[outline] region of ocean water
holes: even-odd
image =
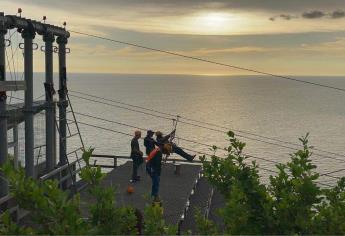
[[[212,123],[229,128],[221,130],[237,130],[241,140],[247,143],[246,153],[273,161],[285,162],[289,160],[289,153],[294,153],[293,149],[282,147],[291,145],[256,136],[257,135],[269,137],[287,142],[299,143],[298,138],[309,133],[310,137],[310,144],[319,150],[323,150],[340,154],[339,156],[314,150],[313,160],[317,165],[321,173],[345,168],[345,122],[345,92],[338,91],[277,78],[257,76],[197,76],[175,75],[122,75],[100,74],[75,74],[71,73],[68,77],[68,85],[70,90],[71,100],[74,111],[130,125],[169,133],[173,127],[172,121],[78,98],[72,95],[85,96],[77,94],[71,91],[77,91],[123,102],[167,113],[175,114],[204,122]],[[131,136],[114,132],[118,131],[132,135],[135,129],[117,124],[77,115],[79,121],[103,127],[114,131],[108,131],[87,126],[80,125],[81,130],[86,146],[94,147],[97,154],[129,155]],[[228,143],[225,133],[210,130],[181,123],[177,124],[177,136],[201,143],[226,147]],[[345,77],[298,77],[304,80],[345,88]],[[196,143],[179,140],[175,140],[180,146],[200,152],[212,153],[208,147]],[[39,97],[44,94],[42,81],[44,76],[38,73],[35,77],[35,97]],[[264,160],[256,159],[262,168],[275,169],[274,163]],[[266,176],[273,173],[262,171],[261,175]],[[334,179],[324,178],[323,181],[334,182]],[[40,118],[37,126],[42,125],[44,119]],[[55,89],[59,83],[55,75]],[[204,123],[191,122],[198,125],[206,126]],[[208,127],[220,130],[222,128],[212,126]],[[70,145],[77,145],[75,141],[71,141]],[[22,96],[19,92],[13,96]],[[268,144],[267,142],[277,144],[282,146]],[[336,174],[341,176],[344,172],[340,172]],[[149,112],[155,115],[161,115],[154,112]],[[266,142],[261,142],[253,139],[259,139]],[[221,151],[216,154],[222,155]]]

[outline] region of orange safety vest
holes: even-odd
[[[146,160],[146,162],[148,162],[154,158],[158,151],[160,151],[160,148],[156,147],[158,148],[156,148],[152,151],[150,153],[147,157]]]

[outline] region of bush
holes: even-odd
[[[218,212],[223,219],[225,226],[224,234],[345,234],[345,177],[335,187],[329,190],[320,188],[316,182],[319,176],[315,171],[317,167],[312,164],[311,158],[312,154],[308,145],[308,135],[300,139],[303,149],[292,154],[290,163],[275,165],[279,173],[275,176],[271,176],[268,186],[262,184],[258,174],[258,165],[254,162],[249,163],[243,152],[245,145],[236,138],[231,130],[228,134],[230,145],[227,149],[228,154],[224,159],[213,155],[210,162],[204,157],[201,158],[203,164],[205,176],[209,181],[225,198],[225,207]],[[206,226],[214,223],[205,220],[204,224],[199,225],[199,231],[203,232]]]
[[[115,190],[112,188],[105,188],[100,186],[101,181],[105,176],[99,167],[93,167],[89,164],[93,149],[84,150],[82,158],[85,162],[85,166],[80,173],[81,178],[89,184],[88,190],[91,196],[95,198],[95,203],[90,206],[90,215],[89,219],[83,218],[80,209],[78,194],[70,198],[68,193],[59,189],[57,181],[49,180],[40,183],[30,177],[28,179],[25,175],[24,169],[20,168],[16,171],[11,160],[4,164],[1,168],[9,182],[10,188],[10,193],[15,199],[21,208],[30,211],[32,222],[35,228],[30,228],[16,225],[11,219],[9,213],[5,212],[1,217],[0,234],[14,234],[19,235],[31,234],[74,235],[91,234],[100,235],[105,234],[122,235],[137,234],[140,229],[144,227],[144,233],[149,235],[154,234],[176,234],[176,227],[166,225],[163,219],[163,210],[161,207],[148,205],[145,209],[144,220],[140,219],[133,208],[129,207],[116,207],[115,200]]]

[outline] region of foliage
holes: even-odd
[[[215,224],[215,223],[208,219],[203,215],[201,213],[200,209],[196,209],[195,219],[197,230],[198,235],[219,235],[217,227]]]
[[[323,191],[324,195],[324,198],[321,204],[316,207],[318,213],[313,220],[312,224],[312,233],[314,234],[318,233],[319,234],[345,234],[345,176],[338,181],[337,186],[331,189],[327,189]]]
[[[176,235],[177,233],[177,227],[175,226],[167,226],[163,218],[163,208],[156,204],[152,204],[154,205],[147,205],[145,208],[144,213],[144,217],[145,221],[144,224],[144,235]]]
[[[303,145],[303,150],[300,150],[291,155],[291,162],[288,162],[286,165],[282,164],[277,165],[278,170],[279,172],[277,176],[270,176],[270,193],[275,200],[272,207],[273,224],[276,233],[283,234],[290,234],[297,233],[306,234],[311,232],[312,228],[312,218],[316,213],[315,208],[320,202],[322,193],[316,182],[320,174],[314,173],[316,166],[311,163],[311,153],[308,146],[308,135],[305,137],[300,139]]]
[[[134,213],[134,209],[127,207],[116,207],[114,198],[115,194],[115,190],[112,188],[105,188],[100,186],[101,180],[106,176],[101,171],[100,167],[91,167],[89,162],[92,155],[94,149],[90,148],[91,149],[85,150],[82,157],[86,165],[82,170],[80,174],[81,178],[90,184],[89,191],[90,195],[93,196],[96,200],[94,204],[90,206],[90,210],[91,216],[90,221],[94,228],[94,233],[99,234],[137,234],[136,223],[137,225],[137,219]]]
[[[270,180],[267,186],[261,183],[258,173],[258,165],[254,162],[249,163],[243,152],[245,144],[236,139],[234,133],[230,131],[229,135],[230,146],[226,149],[228,154],[224,159],[213,155],[210,162],[206,160],[205,156],[201,158],[205,175],[209,181],[225,198],[225,207],[218,211],[225,224],[225,234],[345,234],[345,178],[339,181],[336,187],[329,189],[322,189],[318,186],[317,181],[319,176],[316,172],[316,167],[311,160],[312,153],[308,144],[308,134],[300,140],[304,148],[292,154],[289,163],[276,165],[278,172],[276,176],[270,176]],[[198,229],[202,233],[208,233],[208,226],[215,224],[207,220],[199,219]]]
[[[33,230],[30,228],[26,228],[20,227],[12,221],[10,214],[6,211],[1,217],[0,231],[0,235],[33,235],[35,234]]]
[[[268,212],[267,206],[272,201],[265,186],[260,183],[257,166],[255,162],[247,164],[247,158],[243,153],[245,144],[236,139],[233,132],[228,133],[231,145],[227,148],[228,154],[226,158],[220,158],[214,155],[210,162],[206,161],[205,155],[202,159],[204,170],[204,175],[215,188],[223,194],[226,200],[226,207],[219,212],[224,219],[226,227],[226,233],[235,234],[258,234],[266,231],[270,224],[267,216]]]
[[[6,176],[9,182],[11,193],[16,200],[20,207],[31,212],[32,219],[37,225],[36,233],[53,234],[83,234],[85,228],[79,210],[79,200],[78,195],[70,199],[68,198],[68,194],[60,190],[56,181],[50,180],[45,181],[41,184],[30,177],[28,179],[25,175],[24,169],[15,170],[10,162],[6,162],[2,168],[2,170]]]
[[[86,234],[93,234],[100,235],[104,234],[123,235],[131,235],[138,234],[139,227],[145,227],[144,233],[149,235],[156,234],[176,234],[176,227],[167,226],[162,218],[163,209],[161,207],[149,206],[145,207],[145,216],[147,220],[138,224],[138,216],[133,208],[129,207],[116,207],[115,200],[115,190],[112,188],[106,188],[99,185],[105,176],[99,167],[91,167],[90,160],[94,149],[90,148],[85,150],[82,157],[85,162],[85,166],[80,173],[81,178],[90,185],[88,190],[91,196],[95,198],[95,203],[90,206],[90,219],[84,219],[79,208],[79,195],[69,198],[67,193],[59,189],[57,181],[48,180],[41,183],[31,178],[27,178],[23,168],[15,169],[12,161],[9,161],[1,167],[10,184],[11,195],[15,198],[19,206],[23,209],[30,211],[34,229],[17,225],[11,219],[10,215],[7,211],[1,215],[0,234],[14,235],[45,234],[54,234],[64,235],[73,234],[77,235]]]
[[[105,174],[101,172],[101,168],[99,166],[95,167],[92,167],[90,164],[90,159],[94,150],[93,148],[89,148],[83,152],[82,158],[85,163],[85,167],[81,170],[80,175],[81,178],[86,182],[93,187],[94,186],[99,185],[102,180],[105,176]]]

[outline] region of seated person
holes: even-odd
[[[162,132],[158,131],[154,134],[156,134],[156,141],[158,146],[161,146],[165,144],[170,143],[169,139],[175,134],[176,130],[173,130],[171,133],[165,136],[164,136]],[[185,152],[182,148],[178,147],[175,143],[171,143],[172,147],[172,152],[173,152],[179,155],[185,159],[191,162],[192,162],[196,155],[191,155]]]

